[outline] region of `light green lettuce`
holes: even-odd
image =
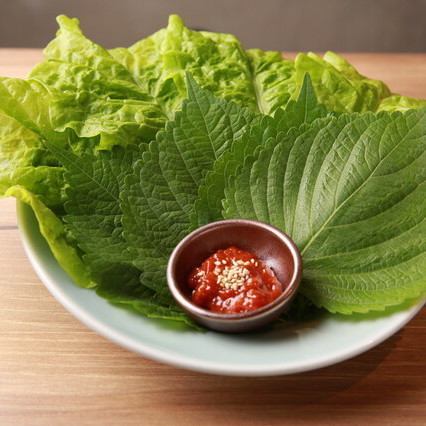
[[[384,83],[364,77],[342,57],[332,52],[327,52],[322,58],[312,53],[298,55],[295,61],[284,59],[281,52],[252,49],[245,52],[236,38],[229,34],[193,31],[186,27],[178,16],[171,15],[167,27],[127,48],[114,49],[109,52],[128,69],[143,88],[162,104],[170,118],[186,97],[185,71],[190,72],[198,84],[219,96],[265,114],[270,114],[280,107],[284,107],[290,98],[297,99],[306,73],[310,74],[318,97],[325,106],[334,111],[343,112],[376,110],[381,100],[391,94]]]
[[[49,111],[51,96],[48,90],[41,84],[36,81],[30,80],[26,81],[13,78],[0,78],[0,196],[4,195],[10,186],[19,185],[40,196],[41,200],[49,206],[60,206],[64,200],[62,189],[64,184],[63,177],[63,172],[59,162],[44,148],[43,141],[48,137],[54,144],[63,144],[66,136],[58,134],[53,130]]]
[[[382,100],[379,106],[378,111],[390,111],[388,112],[397,111],[407,111],[411,109],[417,109],[426,107],[426,100],[408,97],[397,95],[392,95]]]
[[[61,16],[57,19],[60,26],[57,36],[46,48],[44,52],[46,60],[32,70],[30,77],[42,82],[56,95],[50,106],[50,111],[55,130],[62,131],[72,129],[81,137],[101,136],[100,148],[108,148],[113,145],[141,142],[149,142],[164,125],[165,117],[161,108],[153,98],[140,87],[126,68],[118,62],[103,48],[85,37],[80,29],[78,20]]]
[[[301,84],[305,74],[309,73],[313,83],[318,100],[330,110],[338,112],[353,112],[376,111],[382,99],[390,95],[390,91],[384,83],[377,80],[372,80],[365,77],[358,73],[355,68],[348,63],[344,58],[332,52],[327,52],[323,58],[311,52],[306,54],[302,53],[298,54],[295,60],[296,75],[295,76],[297,87]]]
[[[92,280],[88,268],[83,262],[76,248],[69,243],[63,223],[37,196],[21,186],[12,186],[6,192],[5,196],[12,196],[31,207],[38,221],[40,232],[46,240],[54,256],[60,265],[78,286],[89,288],[96,285]]]
[[[298,87],[295,77],[295,68],[294,61],[283,58],[281,52],[271,51],[263,51],[259,49],[250,49],[247,52],[253,77],[253,82],[256,95],[258,99],[259,111],[265,114],[271,114],[281,107],[284,107],[292,97],[296,95],[301,86]]]
[[[128,49],[115,49],[110,51],[112,55],[130,70],[136,81],[164,107],[169,118],[173,118],[175,111],[179,109],[183,101],[186,97],[185,72],[190,72],[193,77],[201,86],[226,99],[232,100],[253,110],[257,110],[257,101],[252,82],[248,59],[237,38],[232,35],[192,31],[184,25],[182,20],[176,15],[171,15],[167,27],[136,43]]]
[[[4,196],[9,187],[16,185],[20,185],[35,193],[39,194],[44,203],[50,206],[60,206],[63,202],[63,195],[61,190],[63,185],[63,172],[62,168],[54,164],[49,164],[49,157],[43,147],[39,135],[18,123],[15,119],[0,113],[0,196]]]

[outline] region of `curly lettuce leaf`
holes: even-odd
[[[305,73],[309,73],[312,79],[315,90],[319,100],[323,104],[331,111],[340,112],[354,112],[375,111],[378,107],[382,99],[390,95],[390,91],[384,83],[377,80],[372,80],[365,77],[358,73],[355,68],[351,65],[342,57],[332,52],[327,52],[323,58],[311,52],[306,54],[302,53],[298,54],[295,60],[295,77],[297,86],[301,83]]]
[[[77,138],[74,133],[66,132],[60,133],[55,130],[52,121],[51,105],[56,97],[45,85],[34,79],[23,80],[14,78],[0,78],[0,163],[2,167],[0,171],[0,195],[4,194],[9,186],[20,185],[39,197],[48,207],[62,209],[66,198],[64,187],[63,169],[60,160],[45,147],[47,142],[58,147],[70,149],[80,154],[86,151],[92,151],[98,143],[97,138],[87,139]]]
[[[401,111],[403,112],[412,109],[426,108],[426,100],[407,97],[399,95],[392,95],[382,100],[379,106],[378,111],[386,111],[390,112],[395,111]]]
[[[193,31],[186,27],[180,17],[171,14],[167,27],[140,41],[127,49],[114,49],[110,51],[113,56],[129,69],[133,76],[141,85],[145,91],[153,96],[164,108],[169,118],[172,119],[175,112],[181,105],[187,94],[187,90],[185,82],[185,73],[189,72],[202,87],[223,98],[234,101],[253,110],[257,110],[257,103],[247,57],[237,38],[232,35]]]
[[[43,140],[48,137],[54,144],[64,144],[65,135],[58,134],[53,129],[50,117],[50,108],[51,94],[42,84],[33,80],[24,80],[13,78],[0,78],[0,196],[4,195],[8,188],[14,185],[19,185],[38,195],[44,204],[50,207],[60,207],[64,200],[63,187],[63,172],[59,162],[43,147]]]
[[[69,128],[74,130],[81,137],[101,136],[100,148],[107,149],[114,145],[142,142],[148,142],[153,139],[157,131],[164,126],[165,118],[163,111],[154,98],[145,92],[125,67],[118,62],[103,48],[85,37],[80,29],[78,20],[61,16],[57,18],[60,27],[56,38],[44,49],[46,60],[32,70],[30,77],[39,80],[49,87],[57,95],[49,108],[55,130],[62,131]]]
[[[16,185],[11,187],[7,190],[5,195],[14,197],[31,207],[38,221],[40,232],[46,240],[55,258],[64,270],[73,280],[77,284],[82,287],[90,288],[95,286],[88,269],[81,259],[79,254],[76,248],[70,244],[66,231],[62,222],[45,204],[43,204],[37,196],[21,186]]]
[[[12,117],[0,113],[0,196],[3,196],[9,188],[15,185],[19,185],[40,196],[40,198],[47,206],[60,206],[63,202],[63,196],[62,191],[63,183],[63,171],[61,167],[50,163],[49,158],[44,150],[40,136],[29,129],[23,126]]]
[[[50,95],[44,86],[36,81],[32,80],[27,81],[15,78],[0,77],[0,110],[3,114],[13,118],[22,126],[41,136],[52,131],[52,126],[50,125],[49,108]]]
[[[302,85],[305,73],[310,73],[319,99],[331,111],[344,112],[376,110],[381,100],[391,94],[384,83],[364,77],[342,57],[332,52],[327,52],[322,58],[312,53],[298,55],[295,61],[284,59],[281,52],[252,49],[244,51],[235,35],[193,31],[186,27],[178,16],[171,15],[167,27],[140,41],[129,48],[117,48],[109,51],[114,58],[129,70],[135,80],[164,107],[169,118],[173,118],[173,114],[186,97],[185,72],[189,72],[200,85],[214,94],[263,114],[271,114],[279,108],[285,106],[290,99],[296,99]]]
[[[424,296],[426,292],[426,222],[425,218],[426,206],[426,109],[399,114],[382,114],[343,115],[337,118],[329,117],[290,131],[285,138],[272,139],[251,158],[246,159],[238,174],[231,179],[225,191],[225,218],[241,217],[266,221],[280,228],[292,236],[302,253],[304,264],[304,272],[301,292],[317,305],[333,312],[347,314],[358,312],[362,313],[397,305],[409,299]]]
[[[284,107],[298,90],[297,84],[295,78],[295,68],[294,61],[283,58],[282,53],[275,51],[263,51],[259,49],[251,49],[246,52],[249,59],[252,73],[256,95],[258,99],[259,111],[265,114],[273,114],[279,107]]]
[[[376,110],[383,99],[391,95],[384,83],[364,77],[342,57],[329,51],[322,58],[312,53],[298,55],[295,61],[284,59],[280,52],[265,52],[258,49],[244,50],[236,37],[229,34],[193,31],[186,27],[178,16],[171,14],[168,26],[128,48],[119,48],[108,51],[86,38],[79,28],[78,20],[60,16],[58,20],[60,27],[56,39],[49,44],[45,51],[47,60],[34,69],[31,75],[59,91],[62,95],[53,109],[56,129],[73,128],[80,136],[87,137],[101,134],[101,146],[109,147],[115,144],[125,144],[131,139],[146,141],[164,124],[164,114],[171,120],[186,97],[185,72],[190,72],[198,83],[218,96],[231,100],[254,111],[271,114],[280,107],[284,107],[290,98],[295,100],[303,82],[305,72],[310,72],[319,100],[331,111],[344,112]]]

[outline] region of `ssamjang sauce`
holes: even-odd
[[[214,312],[227,314],[253,311],[270,303],[282,294],[283,287],[276,277],[273,271],[261,260],[256,255],[232,246],[217,251],[199,266],[192,271],[188,279],[188,284],[192,291],[191,299],[196,305]]]

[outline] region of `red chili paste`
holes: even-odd
[[[283,292],[283,287],[269,267],[253,253],[232,246],[228,248],[219,250],[207,259],[198,267],[191,272],[187,283],[192,290],[192,301],[197,305],[211,311],[227,314],[253,311],[272,302]]]

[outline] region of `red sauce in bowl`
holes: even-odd
[[[282,294],[283,286],[269,267],[253,253],[232,246],[225,249],[221,249],[208,258],[198,267],[193,270],[188,279],[188,284],[192,291],[191,300],[197,305],[211,311],[225,314],[249,312],[257,309],[270,303]]]

